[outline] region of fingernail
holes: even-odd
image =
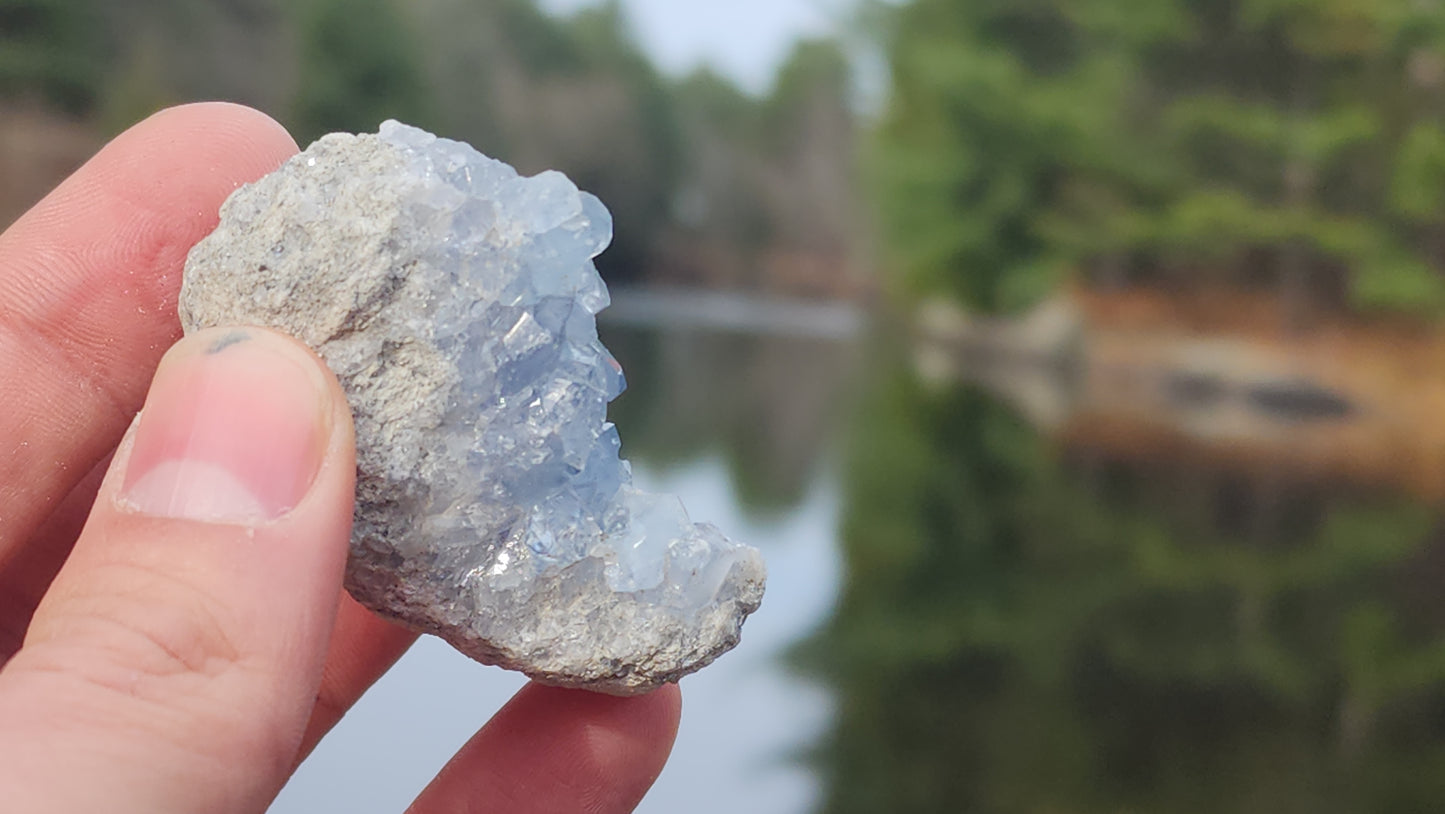
[[[140,417],[119,498],[124,509],[143,514],[218,523],[253,524],[279,519],[305,498],[320,466],[330,434],[329,388],[317,362],[303,349],[283,337],[260,329],[222,329],[201,331],[180,341],[162,360]]]

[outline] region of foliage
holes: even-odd
[[[382,119],[395,118],[424,125],[431,105],[421,73],[419,49],[407,23],[390,0],[305,0],[294,5],[300,41],[300,74],[306,78],[298,89],[289,123],[299,142],[305,144],[326,133],[336,131],[362,132],[374,130]]]
[[[399,118],[467,142],[528,172],[558,168],[606,202],[614,215],[615,239],[598,266],[614,282],[669,275],[682,282],[737,286],[761,282],[760,252],[819,251],[827,262],[844,253],[854,231],[848,212],[852,121],[840,88],[846,84],[846,63],[835,47],[821,41],[801,45],[774,94],[762,99],[746,96],[717,75],[710,78],[717,106],[693,97],[699,83],[662,77],[637,46],[619,0],[597,3],[563,19],[542,12],[533,0],[219,0],[209,3],[161,0],[0,0],[0,100],[22,98],[78,115],[99,131],[116,132],[163,106],[199,99],[227,99],[259,107],[283,121],[303,145],[331,130],[371,131],[385,118]],[[692,276],[691,265],[707,266],[711,273]],[[698,201],[713,204],[698,220]]]
[[[100,57],[102,30],[95,18],[100,9],[96,0],[0,0],[0,97],[35,94],[42,100],[71,113],[84,112],[94,105],[99,93],[103,63]]]
[[[798,43],[781,68],[769,93],[760,99],[745,94],[708,69],[700,69],[680,82],[673,95],[680,130],[683,168],[673,211],[690,250],[730,255],[737,270],[735,280],[756,289],[778,290],[781,275],[768,262],[804,254],[827,271],[794,288],[849,288],[850,253],[857,247],[860,221],[855,208],[856,127],[850,99],[851,69],[838,42],[810,40]]]
[[[798,655],[804,669],[826,681],[838,700],[834,729],[814,757],[826,783],[825,812],[1060,811],[1078,812],[1363,811],[1431,809],[1445,790],[1437,770],[1445,766],[1445,644],[1433,566],[1445,550],[1437,512],[1405,501],[1262,476],[1258,485],[1239,473],[1054,448],[998,402],[967,386],[925,386],[883,351],[872,369],[880,373],[864,398],[846,463],[843,533],[848,579],[833,619]]]
[[[1025,304],[1016,293],[1042,291],[1064,274],[1189,285],[1275,285],[1329,305],[1336,290],[1362,305],[1380,304],[1429,312],[1445,307],[1445,288],[1433,280],[1445,272],[1445,200],[1438,191],[1445,177],[1445,35],[1434,3],[1339,0],[1028,0],[916,0],[896,10],[887,44],[893,85],[871,160],[888,237],[904,290],[949,293],[978,309],[1005,310]]]

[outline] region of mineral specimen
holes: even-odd
[[[555,171],[528,178],[469,147],[396,122],[386,122],[376,135],[331,134],[225,202],[217,230],[192,249],[178,306],[186,331],[221,325],[259,325],[280,329],[308,343],[331,366],[349,396],[357,429],[358,497],[346,586],[360,603],[420,631],[436,633],[476,660],[518,670],[542,682],[619,694],[641,693],[698,669],[738,643],[742,622],[761,602],[765,570],[757,550],[730,542],[712,525],[691,523],[676,497],[648,494],[636,489],[605,407],[625,387],[621,369],[599,340],[594,319],[610,298],[591,261],[611,239],[611,217],[602,204]]]

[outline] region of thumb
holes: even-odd
[[[317,691],[347,550],[355,482],[351,416],[334,377],[308,349],[277,333],[249,328],[205,330],[181,341],[163,358],[141,414],[118,450],[81,538],[32,620],[24,646],[0,673],[0,780],[8,810],[35,812],[262,812],[286,779]]]

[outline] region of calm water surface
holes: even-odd
[[[1191,404],[1185,424],[1135,407],[1116,414],[1076,395],[1099,389],[1086,380],[1024,381],[1006,371],[927,365],[934,375],[919,377],[913,350],[836,312],[738,311],[738,303],[689,304],[685,319],[657,319],[672,307],[655,299],[630,302],[604,333],[633,384],[613,412],[642,484],[682,495],[691,512],[762,548],[770,561],[770,592],[736,651],[684,682],[686,711],[674,758],[640,811],[867,814],[979,812],[1404,812],[1445,810],[1445,526],[1438,506],[1344,472],[1301,465],[1273,445],[1180,436],[1180,428],[1209,426]],[[425,639],[371,692],[297,775],[272,812],[400,811],[443,762],[522,682]],[[1292,415],[1275,408],[1248,419],[1262,438],[1309,421],[1351,420],[1346,416]],[[1030,410],[1044,392],[1051,409]]]
[[[705,519],[764,550],[769,566],[768,600],[745,628],[744,645],[685,682],[685,713],[673,758],[639,811],[647,814],[749,812],[756,814],[793,814],[815,810],[824,794],[806,756],[824,737],[833,716],[832,695],[818,679],[801,674],[791,652],[822,627],[837,601],[842,565],[836,538],[839,519],[839,484],[834,443],[845,415],[842,399],[853,369],[855,316],[827,309],[778,312],[785,322],[797,317],[822,330],[776,331],[778,319],[733,324],[736,303],[691,302],[696,313],[678,323],[672,310],[658,317],[653,300],[638,300],[625,324],[605,327],[604,338],[627,370],[631,387],[612,410],[640,486],[681,495],[694,519]],[[274,814],[323,811],[401,811],[450,756],[524,681],[514,674],[476,664],[430,637],[424,639],[369,693],[305,763],[270,811]]]

